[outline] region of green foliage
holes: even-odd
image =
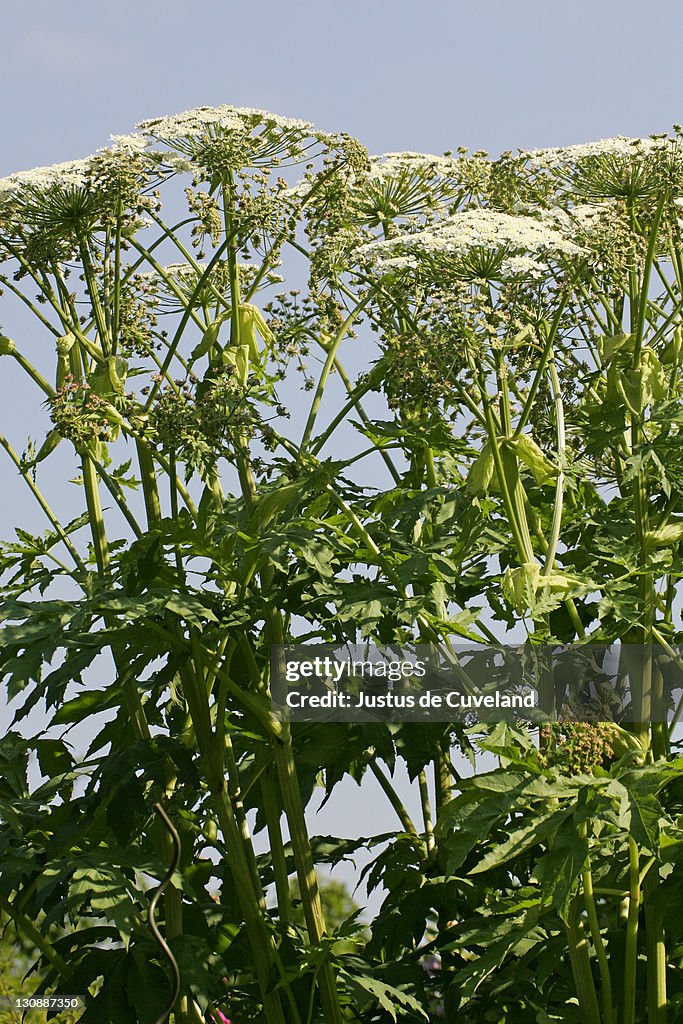
[[[683,1011],[681,904],[683,767],[669,723],[648,720],[661,681],[653,644],[670,654],[681,641],[683,239],[680,220],[683,169],[678,136],[510,156],[392,154],[371,161],[356,140],[262,112],[221,107],[151,121],[91,159],[14,176],[0,187],[0,252],[5,304],[20,298],[50,339],[0,337],[3,370],[22,372],[53,420],[47,439],[18,455],[3,433],[0,444],[49,522],[38,537],[21,527],[0,549],[2,643],[0,665],[14,717],[0,740],[0,904],[30,952],[32,989],[85,995],[84,1024],[155,1024],[172,989],[171,961],[147,927],[150,901],[174,856],[175,836],[161,825],[154,806],[165,807],[178,839],[178,864],[158,909],[158,922],[181,976],[173,1024],[198,1024],[220,1011],[238,1024],[376,1024],[439,1019],[517,1024],[674,1024]],[[271,712],[271,646],[289,642],[401,644],[504,641],[512,629],[537,644],[635,643],[645,653],[630,696],[629,723],[615,723],[610,693],[596,692],[583,723],[566,707],[538,731],[522,724],[288,723]],[[377,785],[398,818],[395,831],[361,838],[309,835],[303,812],[318,788],[333,802],[345,777]],[[372,851],[362,877],[384,900],[372,923],[317,874],[363,849]],[[69,478],[81,489],[83,513],[62,525],[60,488]],[[420,819],[410,817],[394,778],[402,761],[419,796]],[[292,259],[308,259],[304,286],[276,291]],[[189,217],[173,227],[164,211],[183,181]],[[460,777],[455,751],[467,758],[473,774]],[[180,253],[185,263],[161,265],[161,252]],[[293,187],[289,168],[305,162],[303,179]],[[48,717],[36,736],[31,711]]]

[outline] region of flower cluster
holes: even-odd
[[[526,155],[528,170],[537,181],[544,178],[550,183],[554,182],[557,196],[574,201],[578,198],[599,199],[651,200],[656,202],[664,189],[672,189],[679,194],[683,188],[683,152],[679,139],[661,135],[643,139],[632,139],[621,137],[567,147],[533,151]]]
[[[171,452],[189,467],[211,468],[222,457],[231,459],[233,452],[259,429],[264,436],[270,433],[250,399],[250,388],[241,385],[232,366],[211,366],[202,381],[191,375],[187,381],[180,380],[162,389],[151,408],[146,432],[152,436],[164,450]]]
[[[607,275],[613,288],[618,283],[625,284],[628,273],[645,257],[646,241],[642,234],[632,230],[624,202],[616,199],[602,199],[591,203],[576,203],[567,207],[553,205],[543,215],[545,222],[567,234],[572,234],[576,242],[585,251],[587,263],[595,274]]]
[[[68,260],[92,233],[108,224],[118,223],[122,234],[131,234],[141,223],[143,213],[158,209],[158,195],[149,184],[158,178],[158,163],[153,154],[146,152],[144,138],[137,136],[119,136],[113,138],[113,144],[86,158],[16,173],[0,180],[0,226],[8,236],[17,238],[16,227],[22,226],[21,241],[31,262],[40,258]]]
[[[157,142],[166,145],[191,160],[195,170],[208,180],[222,181],[241,168],[268,167],[299,162],[305,158],[308,148],[320,136],[309,122],[289,118],[252,108],[239,108],[227,105],[215,107],[200,107],[174,115],[146,120],[137,125],[138,129]]]
[[[136,126],[139,130],[160,139],[170,140],[219,131],[230,132],[241,132],[261,126],[268,130],[296,130],[307,133],[313,128],[310,122],[285,117],[255,108],[247,108],[228,105],[220,105],[216,107],[203,106],[172,115],[143,121]]]
[[[51,419],[58,433],[64,438],[70,440],[78,448],[100,441],[110,441],[112,432],[112,425],[110,421],[109,403],[95,393],[88,383],[76,381],[68,374],[63,384],[48,401]]]
[[[560,766],[572,775],[592,773],[598,767],[605,766],[615,755],[611,744],[612,732],[611,723],[601,722],[590,723],[586,722],[563,722],[559,727],[560,731],[556,748],[552,755],[552,762]]]
[[[397,220],[422,218],[429,223],[443,206],[455,207],[468,195],[481,186],[481,181],[470,181],[466,162],[450,155],[439,156],[406,152],[385,154],[372,158],[369,171],[353,184],[353,206],[357,219],[371,228],[379,226],[387,233]]]
[[[120,290],[118,330],[118,346],[125,355],[148,355],[155,341],[154,336],[158,321],[150,300],[147,283],[142,275],[135,275]]]
[[[520,255],[533,261],[525,267],[536,277],[543,263],[553,258],[582,256],[584,251],[566,233],[538,218],[526,215],[513,215],[485,208],[460,212],[421,231],[387,240],[377,240],[361,247],[365,257],[381,273],[396,269],[395,258],[400,260],[399,267],[406,268],[405,257],[418,257],[421,265],[449,266],[456,275],[468,279],[504,278],[506,271],[518,275],[523,265],[509,262],[511,257]]]
[[[547,169],[555,169],[562,166],[576,166],[583,161],[594,158],[609,157],[624,157],[631,159],[666,149],[672,145],[666,136],[653,136],[649,138],[631,138],[623,136],[617,136],[612,138],[571,145],[566,147],[551,147],[528,151],[526,155],[532,167]]]
[[[385,344],[385,363],[386,371],[383,377],[382,385],[390,408],[405,411],[418,408],[434,410],[439,403],[447,399],[452,393],[454,376],[460,368],[460,361],[458,352],[447,335],[428,337],[422,334],[414,335],[406,334],[388,338]]]

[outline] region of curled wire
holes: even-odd
[[[155,915],[158,902],[170,882],[179,862],[180,854],[180,840],[177,831],[160,803],[154,803],[154,809],[171,837],[173,844],[173,854],[171,863],[167,872],[156,891],[150,903],[148,918],[148,926],[155,940],[161,948],[170,965],[173,977],[173,991],[165,1008],[154,1024],[166,1024],[180,993],[180,973],[178,965],[172,952],[157,927]]]

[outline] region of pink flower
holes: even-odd
[[[230,1020],[219,1010],[217,1009],[214,1011],[217,1016],[215,1019],[217,1024],[231,1024]]]

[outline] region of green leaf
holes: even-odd
[[[39,739],[34,742],[40,768],[42,773],[49,778],[71,771],[74,762],[72,755],[62,739]]]
[[[571,900],[576,888],[576,884],[588,857],[588,840],[580,835],[576,820],[573,816],[567,818],[560,825],[547,852],[535,863],[534,874],[541,885],[543,902],[558,910],[562,919],[566,922]]]
[[[551,811],[534,818],[522,827],[514,830],[503,843],[493,847],[487,852],[479,863],[470,871],[470,875],[478,874],[502,865],[525,852],[530,848],[539,844],[558,829],[571,813],[564,809]]]
[[[396,1022],[399,1016],[411,1011],[426,1020],[430,1019],[421,1004],[412,996],[400,989],[365,974],[355,974],[351,975],[343,972],[349,984],[353,987],[362,989],[374,998],[380,1007],[388,1013],[392,1021]]]

